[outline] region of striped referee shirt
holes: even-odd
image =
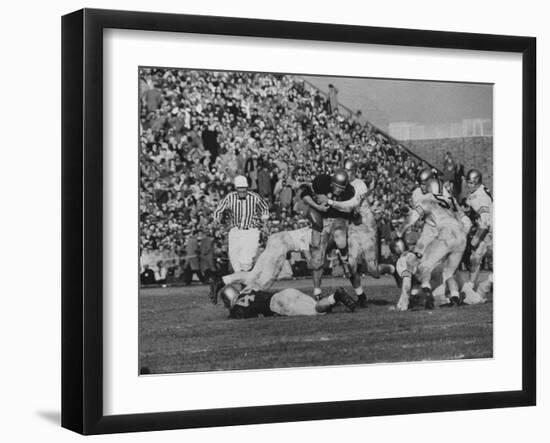
[[[220,222],[223,214],[226,210],[229,214],[231,228],[235,227],[239,229],[245,229],[257,228],[260,224],[260,219],[267,219],[269,216],[269,208],[267,203],[257,194],[248,190],[246,196],[243,200],[238,197],[238,193],[235,191],[228,194],[218,205],[214,213],[214,217],[216,221]]]

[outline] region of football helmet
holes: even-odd
[[[433,173],[431,169],[429,168],[425,168],[421,170],[418,175],[418,182],[422,184],[433,177]]]
[[[231,285],[226,285],[219,291],[219,295],[221,298],[226,308],[232,308],[235,304],[239,296],[239,292],[236,288]]]
[[[340,189],[340,190],[344,190],[348,184],[349,183],[349,179],[348,175],[346,171],[342,169],[338,169],[340,170],[336,170],[332,177],[331,182],[333,186]]]
[[[476,169],[471,169],[467,172],[466,179],[468,185],[477,186],[482,184],[482,175],[480,171]]]
[[[426,183],[426,192],[438,195],[442,193],[442,187],[440,181],[434,178],[430,178]]]

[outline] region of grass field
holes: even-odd
[[[209,302],[207,286],[144,289],[139,292],[139,329],[140,367],[153,374],[218,370],[299,367],[307,366],[479,358],[493,357],[492,301],[483,305],[454,308],[441,307],[433,311],[398,312],[390,309],[396,302],[399,292],[390,278],[366,283],[369,306],[351,313],[338,305],[331,314],[311,317],[271,317],[241,320],[229,320],[222,304],[215,306]],[[311,280],[277,282],[273,290],[285,287],[295,287],[311,294]],[[330,287],[345,282],[331,279],[325,283],[327,295]]]

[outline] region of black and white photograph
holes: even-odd
[[[184,67],[140,66],[138,70],[139,112],[139,288],[139,375],[480,359],[493,359],[493,84],[410,79],[313,76],[307,74],[209,70]]]

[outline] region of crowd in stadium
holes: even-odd
[[[218,202],[233,188],[232,180],[239,173],[249,179],[250,189],[260,194],[270,205],[270,217],[263,227],[263,238],[274,232],[293,229],[307,225],[303,215],[303,204],[297,196],[297,188],[321,172],[331,173],[347,159],[355,159],[359,165],[359,175],[371,190],[370,197],[382,238],[388,238],[392,219],[399,218],[414,186],[418,171],[427,165],[363,120],[360,115],[341,112],[317,89],[296,76],[253,73],[198,71],[170,69],[141,68],[140,76],[140,251],[143,256],[153,252],[178,257],[201,256],[200,239],[212,239],[212,254],[219,264],[225,262],[227,254],[227,225],[213,223],[213,212]]]

